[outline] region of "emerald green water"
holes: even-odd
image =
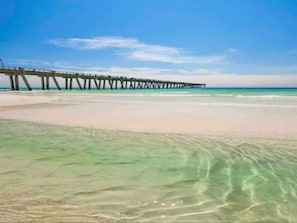
[[[129,94],[164,94],[162,95],[171,94],[177,94],[175,95],[184,94],[190,96],[209,96],[214,97],[218,96],[231,97],[254,97],[252,98],[259,97],[269,98],[278,97],[282,97],[297,98],[297,88],[191,88],[189,89],[139,89],[125,90],[121,89],[115,90],[99,90],[95,89],[86,91],[93,94],[120,94],[122,93],[126,95]],[[65,93],[81,93],[81,90],[75,89],[71,91],[62,91]]]
[[[262,139],[207,137],[202,137],[191,135],[153,134],[122,132],[57,126],[0,120],[0,221],[5,222],[29,221],[48,222],[197,222],[227,222],[297,222],[297,139]]]
[[[183,94],[207,96],[239,96],[239,97],[243,96],[250,97],[248,96],[257,97],[255,96],[264,97],[297,97],[297,88],[197,88],[175,89],[125,89],[127,90],[121,89],[114,90],[107,89],[103,90],[99,90],[94,87],[92,90],[87,90],[81,91],[78,87],[71,90],[63,90],[59,92],[67,94],[86,92],[93,94],[119,94],[124,93],[125,95],[130,94],[174,94],[172,93],[179,94]],[[1,88],[0,86],[0,91],[8,91],[10,88]],[[42,92],[41,88],[35,88],[35,90]],[[26,88],[21,88],[25,91],[26,91]]]

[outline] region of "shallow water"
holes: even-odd
[[[84,221],[119,222],[224,222],[228,221],[245,222],[278,222],[297,222],[297,139],[284,140],[211,137],[202,137],[190,135],[156,134],[136,133],[56,126],[0,120],[0,221],[7,222],[25,221],[60,222],[79,222]]]
[[[72,90],[62,90],[58,92],[66,94],[79,94],[83,92],[85,95],[86,93],[93,94],[124,94],[125,96],[131,94],[135,94],[139,95],[143,94],[147,95],[151,94],[164,95],[174,94],[179,95],[183,94],[185,96],[201,96],[208,97],[206,96],[217,97],[233,97],[268,98],[297,98],[297,88],[187,88],[159,89],[112,89],[114,90],[106,89],[102,89],[98,90],[95,86],[90,90],[80,90],[76,84]],[[44,91],[40,88],[33,88],[35,93],[48,92],[53,92],[57,91],[54,87],[51,91]],[[0,88],[0,92],[10,91],[10,88]],[[22,87],[20,92],[28,92],[26,87]]]

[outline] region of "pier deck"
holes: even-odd
[[[30,84],[26,76],[35,76],[40,78],[41,88],[43,90],[49,90],[53,88],[50,85],[50,79],[52,79],[55,88],[59,90],[66,89],[64,90],[69,90],[73,89],[73,82],[75,81],[77,85],[80,90],[92,89],[92,82],[94,87],[95,84],[96,89],[158,89],[181,88],[205,88],[207,84],[195,83],[169,81],[149,79],[138,78],[119,76],[114,76],[94,74],[83,73],[69,72],[50,70],[31,69],[25,68],[20,68],[4,67],[0,69],[0,73],[2,73],[9,77],[10,82],[11,90],[20,90],[20,81],[23,81],[28,91],[33,89]],[[61,83],[57,82],[57,77],[64,79],[65,85],[61,86]]]

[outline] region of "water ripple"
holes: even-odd
[[[224,222],[228,221],[245,222],[267,221],[272,222],[296,222],[297,188],[297,139],[285,139],[281,140],[213,137],[202,137],[191,135],[152,134],[132,133],[78,128],[60,127],[8,121],[0,121],[0,160],[0,221],[38,221],[51,222],[55,221],[122,222],[194,222],[201,221]],[[18,138],[18,142],[13,139]]]

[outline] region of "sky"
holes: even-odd
[[[0,57],[6,66],[25,67],[74,71],[138,77],[143,77],[168,80],[190,81],[200,83],[205,83],[210,87],[297,87],[297,0],[291,0],[70,0],[0,0]],[[0,75],[0,86],[7,85],[7,79],[4,75]]]

